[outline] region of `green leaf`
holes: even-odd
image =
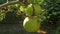
[[[60,3],[60,0],[55,0],[56,3]]]
[[[42,4],[44,0],[26,0],[29,2],[27,3],[36,4]]]
[[[60,34],[60,26],[59,26],[56,31],[55,34]]]

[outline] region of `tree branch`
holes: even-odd
[[[4,7],[6,7],[11,4],[16,4],[21,2],[17,1],[10,1],[12,2],[7,2],[1,5],[0,4],[0,9]]]

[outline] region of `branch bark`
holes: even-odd
[[[1,5],[0,4],[0,9],[4,7],[6,7],[11,4],[16,4],[21,2],[17,1],[10,1],[12,2],[7,2]]]

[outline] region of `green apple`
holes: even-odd
[[[35,4],[34,7],[36,17],[37,16],[41,14],[42,12],[42,7],[41,9],[40,5]]]
[[[26,17],[23,22],[23,26],[26,31],[29,32],[37,32],[38,31],[40,27],[40,23],[38,22],[36,22],[38,21],[32,18]]]
[[[32,4],[28,5],[25,9],[25,12],[27,16],[31,16],[33,12]]]

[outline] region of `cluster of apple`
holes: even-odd
[[[27,16],[29,16],[25,18],[23,22],[23,26],[26,31],[29,32],[37,32],[39,29],[41,24],[40,23],[37,18],[37,16],[38,16],[43,12],[41,6],[38,4],[40,4],[44,1],[42,0],[26,0],[29,2],[27,3],[31,3],[26,7],[24,6],[20,6],[20,11],[24,12],[26,15]],[[32,16],[32,15],[34,11],[34,16]]]

